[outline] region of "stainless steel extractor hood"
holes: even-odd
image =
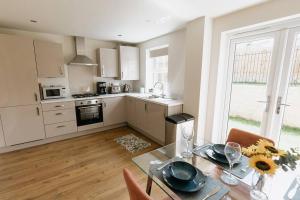
[[[69,65],[73,65],[88,66],[97,66],[97,64],[91,59],[85,55],[85,38],[83,37],[75,37],[76,55],[69,63]]]

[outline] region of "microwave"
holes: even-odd
[[[43,86],[42,89],[42,93],[43,99],[51,99],[62,98],[66,97],[66,88],[63,86]]]

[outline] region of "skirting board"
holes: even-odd
[[[0,153],[4,153],[14,151],[31,147],[45,144],[54,142],[68,139],[85,135],[95,133],[101,132],[103,131],[121,127],[126,126],[127,126],[127,123],[122,123],[120,124],[112,125],[110,126],[93,129],[83,131],[74,133],[67,134],[50,138],[48,138],[31,142],[15,145],[11,146],[3,147],[0,148]]]

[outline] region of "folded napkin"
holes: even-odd
[[[218,186],[220,186],[220,190],[214,195],[207,199],[210,200],[219,200],[223,198],[229,191],[229,189],[222,183],[221,182],[210,177],[207,177],[206,182],[204,187],[200,190],[196,192],[188,193],[177,191],[170,188],[176,195],[182,199],[189,200],[203,199],[209,192]],[[170,164],[166,165],[162,170],[157,170],[161,165],[157,164],[150,166],[150,172],[155,176],[161,181],[164,182],[163,176],[162,173],[163,169],[164,169],[168,168]],[[166,186],[168,186],[167,183]]]
[[[231,171],[229,171],[229,165],[224,163],[219,162],[207,156],[206,153],[205,153],[208,148],[211,148],[212,144],[206,144],[208,145],[203,145],[195,148],[193,151],[194,154],[204,158],[223,168],[224,170],[229,172],[233,174],[235,176],[241,179],[242,179],[248,175],[252,170],[249,166],[248,168],[248,159],[246,156],[242,156],[239,164],[235,164]]]

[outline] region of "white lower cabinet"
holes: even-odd
[[[43,113],[44,117],[44,122],[46,125],[51,124],[63,122],[70,121],[76,121],[76,115],[74,107],[73,109],[58,110],[52,111],[48,111]]]
[[[30,105],[26,106],[21,106],[2,108],[0,110],[1,118],[5,140],[7,145],[14,145],[28,142],[43,139],[45,138],[45,134],[42,113],[40,105]]]
[[[6,146],[5,142],[3,129],[1,117],[0,119],[0,147],[2,147]]]
[[[138,99],[136,99],[135,102],[135,114],[136,118],[135,125],[136,127],[144,131],[144,132],[148,132],[146,124],[146,102],[142,100]]]
[[[125,101],[125,97],[113,97],[111,98],[106,98],[102,99],[103,107],[103,120],[104,126],[107,126],[122,123],[126,122],[125,107],[126,103]]]
[[[47,138],[57,136],[66,134],[70,133],[77,132],[77,126],[76,121],[71,121],[69,122],[62,122],[54,124],[46,125],[45,126],[46,136]]]

